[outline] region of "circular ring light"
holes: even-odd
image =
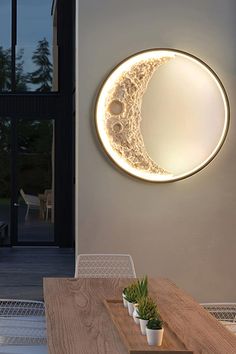
[[[226,92],[220,80],[213,70],[202,61],[194,56],[182,51],[171,49],[151,49],[136,54],[126,59],[114,68],[102,86],[97,99],[95,116],[98,135],[105,150],[109,156],[121,169],[134,176],[152,182],[169,182],[189,177],[204,168],[218,153],[226,137],[229,125],[229,104]]]

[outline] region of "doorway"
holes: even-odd
[[[73,114],[75,86],[74,75],[74,57],[75,53],[73,40],[75,23],[74,1],[56,1],[46,0],[42,3],[17,0],[0,1],[0,26],[4,29],[0,45],[1,62],[0,73],[0,116],[1,126],[6,134],[4,138],[0,138],[0,245],[17,245],[35,246],[54,245],[64,248],[74,247],[75,240],[74,219],[74,190],[75,186],[74,167],[74,145]],[[43,155],[48,162],[50,156],[47,151],[35,151],[34,143],[24,140],[24,145],[18,144],[22,136],[20,119],[24,121],[24,129],[32,132],[32,121],[40,121],[39,127],[45,120],[49,121],[53,118],[54,122],[53,127],[55,142],[55,149],[54,160],[49,174],[40,172],[47,162],[40,159]],[[25,194],[32,195],[40,199],[40,211],[36,208],[30,207],[27,215],[27,205],[22,197],[21,188]],[[36,221],[41,212],[40,224],[43,228],[47,222],[51,226],[43,237],[33,236],[32,229]],[[52,192],[51,197],[54,208],[50,207],[50,203],[46,205],[48,190]],[[35,176],[44,178],[44,185],[35,180]],[[46,182],[50,173],[52,177],[52,186]],[[45,62],[47,75],[42,75],[43,69]],[[38,139],[39,146],[44,139]],[[22,138],[28,137],[25,132]],[[33,174],[34,183],[30,178]],[[24,146],[25,142],[32,144]],[[43,135],[42,126],[40,131]]]
[[[1,245],[18,246],[44,246],[57,244],[54,236],[55,208],[55,172],[54,121],[50,119],[45,120],[5,118],[0,118],[0,159],[1,163],[0,176],[0,239]]]

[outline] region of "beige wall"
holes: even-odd
[[[235,0],[79,0],[79,43],[77,57],[79,62],[77,116],[77,249],[78,253],[130,253],[133,257],[138,274],[169,277],[200,301],[236,301],[235,271],[236,267],[236,159],[235,148],[236,136],[235,113],[236,66],[235,15],[236,5]],[[93,112],[95,99],[100,84],[112,68],[124,58],[143,49],[152,47],[168,47],[181,49],[196,55],[209,64],[220,76],[228,93],[231,104],[231,125],[227,140],[220,153],[210,165],[201,172],[185,180],[166,184],[149,184],[132,178],[116,169],[102,151],[95,133]]]

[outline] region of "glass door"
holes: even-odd
[[[10,235],[11,231],[10,222],[11,198],[11,162],[11,123],[10,119],[0,117],[0,246],[5,246],[10,244]]]
[[[54,182],[54,120],[34,120],[3,118],[0,117],[0,246],[4,246],[31,245],[35,246],[46,245],[55,245],[54,232],[55,207],[54,198],[55,193]]]
[[[15,205],[18,211],[16,235],[15,240],[15,245],[43,245],[54,244],[54,151],[54,125],[53,120],[28,120],[18,119],[16,129],[16,148],[15,161],[17,180],[17,191],[18,199]]]

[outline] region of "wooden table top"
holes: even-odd
[[[44,295],[46,311],[49,354],[127,354],[127,351],[104,305],[104,298],[120,299],[122,290],[130,281],[126,279],[100,279],[44,278]],[[155,297],[161,314],[164,319],[186,346],[186,348],[200,354],[236,354],[236,337],[231,333],[189,296],[168,279],[159,278],[157,279],[149,279],[149,287],[151,295]]]

